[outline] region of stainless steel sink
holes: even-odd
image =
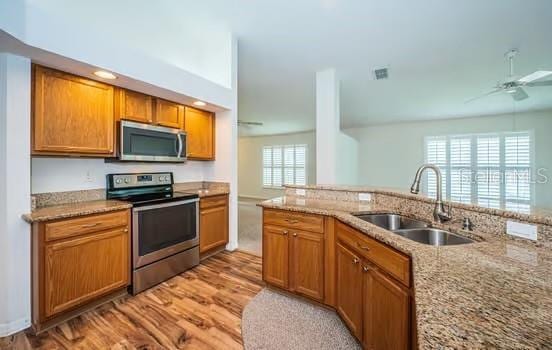
[[[450,232],[434,228],[430,228],[428,223],[421,221],[409,218],[396,214],[352,214],[360,219],[371,223],[377,226],[419,243],[436,246],[442,246],[466,244],[475,242],[474,240],[457,235]]]
[[[392,231],[403,229],[422,228],[430,226],[428,224],[422,221],[417,220],[408,218],[397,214],[355,214],[355,216],[363,220],[371,223],[382,228]]]
[[[471,243],[475,242],[474,240],[460,236],[454,234],[443,230],[432,228],[417,228],[413,229],[405,229],[392,231],[395,233],[413,241],[429,245],[438,246],[458,245],[463,244]]]

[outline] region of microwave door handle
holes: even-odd
[[[180,158],[182,157],[183,146],[183,142],[182,135],[183,134],[179,133],[177,135],[179,143],[179,145],[177,157]]]

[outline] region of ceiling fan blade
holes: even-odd
[[[552,80],[546,80],[548,81],[543,81],[533,82],[525,84],[525,86],[533,87],[542,86],[552,86]]]
[[[493,90],[480,95],[467,100],[463,103],[468,103],[473,101],[490,95],[498,92],[502,91],[502,88],[498,88],[498,87]]]
[[[519,87],[515,89],[515,92],[511,93],[512,98],[516,101],[520,101],[528,98],[529,97],[528,94],[521,88]]]
[[[518,82],[526,84],[532,82],[536,80],[541,79],[550,75],[552,75],[552,71],[536,71],[528,75],[517,80]]]

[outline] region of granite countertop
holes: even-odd
[[[260,203],[262,207],[332,216],[352,226],[369,236],[387,244],[411,256],[415,296],[418,342],[421,349],[467,348],[472,349],[490,348],[511,349],[539,349],[552,348],[552,250],[520,240],[509,239],[505,236],[493,235],[475,231],[469,235],[479,242],[466,245],[435,247],[414,242],[355,217],[352,212],[386,212],[385,207],[369,202],[342,202],[292,197],[281,197]],[[440,227],[465,235],[469,233],[445,226]]]
[[[198,194],[200,198],[215,196],[227,194],[229,194],[229,190],[228,189],[220,188],[194,188],[196,189],[192,189],[178,190],[181,192],[194,193]]]
[[[121,210],[131,208],[132,204],[126,202],[114,200],[96,200],[90,201],[49,206],[44,207],[33,210],[30,214],[23,214],[23,219],[29,223],[41,222],[78,216]]]

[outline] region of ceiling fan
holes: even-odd
[[[505,54],[505,56],[509,62],[509,76],[502,82],[498,82],[494,89],[481,95],[477,96],[466,101],[466,103],[497,93],[505,93],[510,94],[514,101],[520,101],[528,98],[529,96],[522,87],[552,86],[552,80],[539,80],[546,77],[552,75],[552,71],[536,71],[526,76],[520,77],[514,75],[514,57],[520,52],[516,49],[512,49]]]
[[[263,123],[261,122],[252,121],[248,121],[238,120],[238,126],[263,126]]]

